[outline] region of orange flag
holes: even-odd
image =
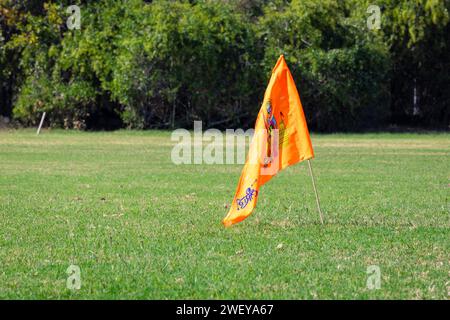
[[[246,162],[244,166],[230,210],[222,223],[227,227],[243,220],[251,214],[256,205],[260,187],[267,182],[281,170],[286,167],[301,161],[313,158],[314,154],[304,114],[300,99],[293,78],[282,54],[272,71],[272,75],[264,96],[264,100],[256,121],[255,131]]]

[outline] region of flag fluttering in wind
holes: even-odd
[[[313,158],[314,154],[302,106],[296,86],[283,55],[281,55],[272,71],[271,79],[266,90],[262,106],[257,117],[254,136],[249,151],[230,210],[223,220],[224,226],[229,226],[243,220],[251,214],[256,205],[260,187],[270,180],[280,170],[290,165]]]

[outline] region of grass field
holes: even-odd
[[[312,135],[316,158],[313,162],[326,223],[323,227],[319,222],[312,186],[305,162],[283,171],[262,188],[256,212],[242,223],[225,230],[220,223],[234,194],[242,165],[173,165],[170,158],[172,145],[169,132],[130,132],[94,133],[63,131],[43,131],[39,137],[31,130],[0,131],[0,298],[140,299],[217,298],[280,299],[379,298],[448,299],[450,292],[450,134],[434,134]],[[67,268],[72,264],[81,267],[81,290],[73,291],[66,288]],[[381,289],[369,290],[366,285],[369,265],[378,265],[381,271]]]

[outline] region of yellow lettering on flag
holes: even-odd
[[[222,222],[227,227],[243,220],[251,214],[256,205],[260,188],[281,170],[288,166],[314,157],[314,154],[302,106],[296,86],[283,55],[281,55],[272,71],[271,79],[266,90],[263,103],[256,120],[255,132],[246,162],[244,166],[230,210]]]

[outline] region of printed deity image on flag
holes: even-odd
[[[273,161],[272,155],[277,158],[278,151],[283,147],[287,145],[289,140],[288,139],[289,135],[287,130],[286,132],[286,126],[284,116],[280,110],[277,121],[277,119],[274,114],[271,101],[270,100],[265,103],[265,107],[263,111],[264,115],[265,129],[267,133],[267,151],[266,156],[264,159],[264,167],[266,167]],[[278,144],[274,144],[274,148],[272,151],[272,142],[278,139]],[[276,124],[279,123],[279,125]]]
[[[281,170],[290,165],[313,158],[314,154],[300,98],[292,76],[283,56],[280,56],[273,70],[255,126],[255,133],[252,140],[249,151],[230,210],[222,222],[227,227],[243,220],[251,214],[256,206],[260,188]]]

